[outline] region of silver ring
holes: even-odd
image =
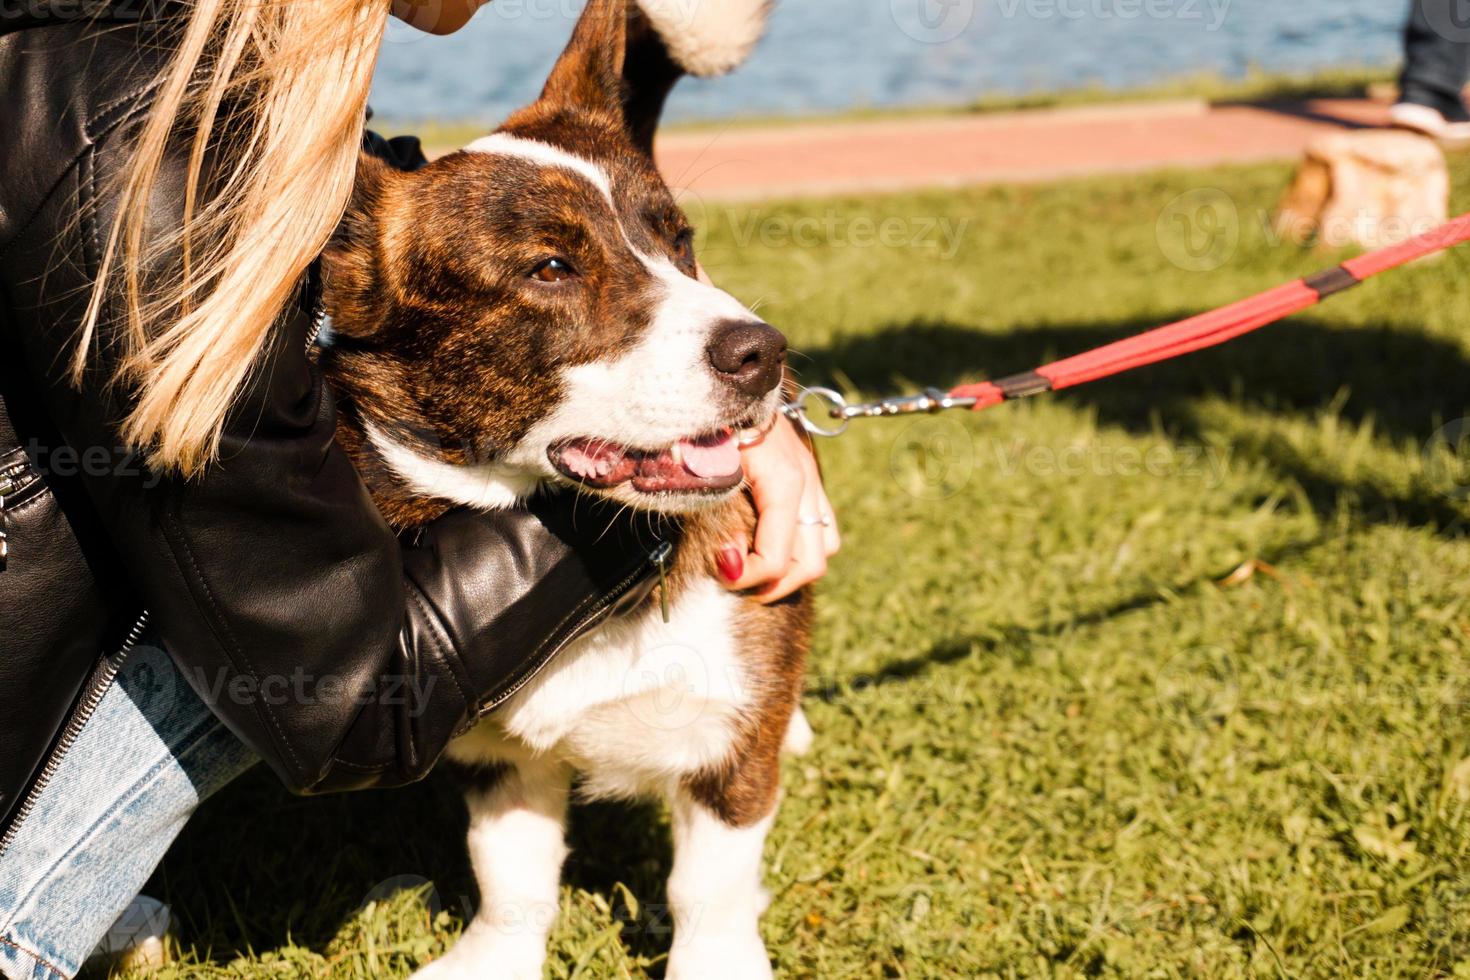
[[[800,526],[813,527],[832,527],[835,523],[834,518],[830,515],[823,515],[819,516],[805,516],[799,517],[798,522]]]
[[[810,435],[821,437],[835,437],[845,433],[851,420],[847,414],[847,402],[841,394],[830,388],[803,388],[794,401],[785,406],[783,410],[788,416],[798,421]],[[837,420],[836,424],[830,427],[824,427],[813,420],[810,413],[814,409],[819,410],[821,417]]]

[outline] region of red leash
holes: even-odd
[[[958,387],[950,393],[952,399],[974,399],[975,411],[1020,397],[1064,389],[1212,347],[1284,319],[1379,274],[1470,240],[1470,214],[1466,214],[1432,231],[1397,245],[1355,258],[1333,269],[1287,284],[1233,304],[1004,379]]]
[[[1287,284],[1230,305],[1019,374],[996,380],[960,386],[947,393],[933,388],[920,395],[849,406],[839,393],[825,388],[805,389],[785,411],[814,435],[834,436],[843,432],[852,418],[888,416],[960,408],[980,410],[1023,397],[1064,389],[1212,347],[1284,319],[1379,274],[1470,240],[1470,213],[1408,241],[1352,259],[1335,268]],[[827,411],[817,413],[837,420],[831,428],[814,423],[810,402],[825,403]]]

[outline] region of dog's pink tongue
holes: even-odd
[[[739,447],[733,433],[727,430],[723,433],[694,440],[681,440],[679,444],[682,461],[686,469],[696,476],[707,479],[726,477],[739,471],[741,466]]]

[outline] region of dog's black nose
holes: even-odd
[[[740,392],[761,397],[776,387],[781,381],[787,345],[784,335],[762,321],[728,321],[716,327],[707,350],[710,363],[720,377]]]

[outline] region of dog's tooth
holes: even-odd
[[[670,452],[673,462],[677,465],[683,465],[682,450],[680,444],[676,442],[671,448]]]

